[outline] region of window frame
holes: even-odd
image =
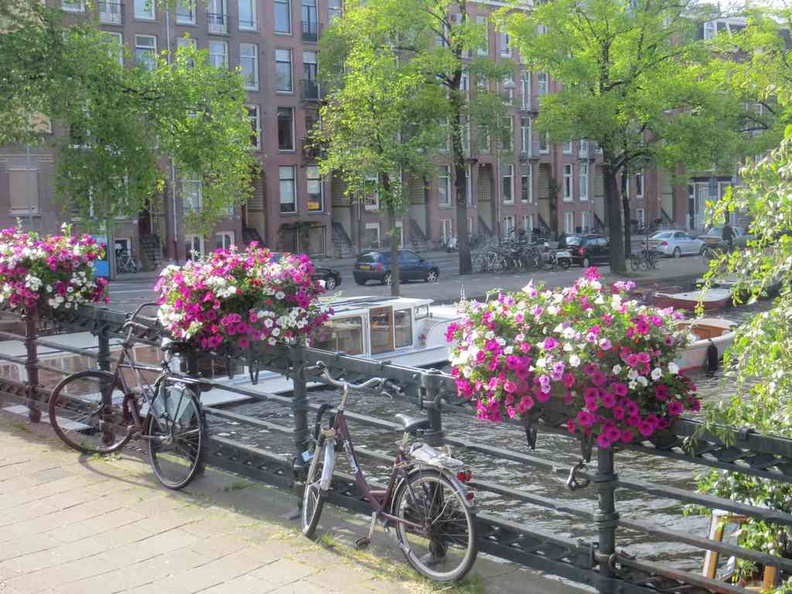
[[[235,244],[235,231],[217,231],[215,234],[215,243],[216,249],[228,249]],[[228,246],[226,246],[226,237],[228,240]]]
[[[256,0],[237,0],[238,30],[243,31],[258,31],[257,4]],[[252,21],[243,21],[241,8],[245,2],[250,9]]]
[[[156,35],[142,34],[135,34],[135,65],[148,68],[152,68],[156,60],[158,40]],[[153,40],[153,46],[140,46],[139,40],[143,38],[147,38]],[[148,54],[151,56],[147,59],[148,65],[144,66],[142,59],[143,54]]]
[[[197,0],[177,0],[174,7],[176,25],[197,25]],[[187,19],[184,18],[184,13],[180,14],[180,9],[187,12]]]
[[[244,42],[239,44],[239,62],[240,72],[244,79],[244,88],[247,90],[258,91],[260,87],[259,64],[259,44]],[[246,61],[251,61],[252,80],[245,72],[243,65]],[[252,50],[251,55],[243,55],[243,48],[248,51]]]
[[[217,68],[228,68],[228,42],[221,40],[209,40],[208,44],[209,60],[211,65]],[[222,56],[222,64],[220,65],[215,64],[215,58],[219,55],[213,51],[213,47],[222,47],[223,51]]]
[[[248,112],[248,116],[251,122],[252,136],[253,141],[252,146],[257,150],[261,150],[261,107],[257,104],[246,104],[245,107]],[[251,115],[251,111],[255,111],[255,115]]]
[[[438,165],[438,172],[437,192],[438,206],[441,208],[451,208],[453,202],[452,199],[452,178],[451,167],[448,165]],[[445,188],[446,197],[446,201],[441,201],[441,189]]]
[[[522,165],[520,173],[521,189],[521,194],[520,201],[524,204],[529,204],[533,203],[533,164],[529,162]]]
[[[562,198],[564,202],[571,202],[574,200],[573,189],[573,170],[572,165],[567,163],[562,165]]]
[[[320,172],[318,164],[313,163],[305,165],[306,191],[306,195],[308,199],[307,210],[310,213],[322,213],[325,209],[324,184],[322,176]],[[312,194],[310,190],[312,181],[318,184],[319,191],[318,196],[318,200],[319,208],[311,208],[312,198],[315,194]],[[316,169],[316,177],[310,177],[310,170]]]
[[[569,235],[575,233],[575,215],[574,211],[564,211],[564,232]]]
[[[294,94],[293,55],[292,50],[288,48],[275,48],[275,90],[277,94]],[[281,80],[281,74],[279,70],[284,64],[288,64],[288,88],[280,88]],[[279,56],[288,55],[288,61],[279,58]]]
[[[578,168],[578,188],[580,201],[589,201],[589,163],[579,163]]]
[[[296,166],[292,165],[279,165],[278,168],[280,214],[295,214],[298,212],[296,179]],[[284,202],[284,197],[283,186],[284,182],[291,182],[291,202]],[[291,174],[291,177],[284,177],[283,173],[288,170]],[[287,205],[291,203],[292,210],[284,209],[284,205]]]
[[[273,0],[273,32],[277,35],[293,35],[293,24],[291,0]],[[286,6],[286,14],[288,22],[288,29],[283,30],[278,28],[278,6]]]
[[[506,164],[501,164],[501,168],[500,172],[501,194],[502,203],[512,205],[515,203],[514,188],[514,165],[510,163]]]
[[[156,2],[153,0],[133,0],[133,16],[135,20],[150,21],[156,21]],[[146,13],[138,11],[139,7],[144,8],[148,5],[150,11]]]
[[[295,152],[296,148],[295,114],[295,108],[288,106],[280,106],[276,108],[276,115],[278,138],[278,152],[284,153]],[[285,114],[289,112],[290,130],[289,134],[291,142],[291,148],[285,148],[281,147],[280,137],[281,125],[281,114]]]
[[[636,195],[636,199],[641,200],[644,198],[645,186],[645,180],[644,171],[642,170],[635,173]]]
[[[543,71],[537,72],[537,94],[541,96],[549,94],[549,77],[547,73]]]

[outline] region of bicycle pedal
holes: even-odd
[[[370,537],[365,536],[358,538],[355,542],[355,547],[358,551],[366,548],[370,545],[371,541]]]

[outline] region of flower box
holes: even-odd
[[[676,325],[681,316],[673,310],[650,308],[627,298],[633,283],[617,283],[607,289],[600,281],[596,269],[588,269],[573,286],[555,290],[529,284],[519,294],[493,293],[486,302],[464,302],[462,320],[449,328],[448,339],[455,342],[450,359],[459,395],[475,401],[478,417],[495,421],[522,415],[528,422],[543,417],[551,425],[564,424],[569,432],[603,447],[654,437],[686,410],[699,410],[700,404],[694,385],[673,363],[689,339]]]
[[[306,341],[312,332],[327,319],[328,313],[318,304],[318,297],[324,290],[320,283],[312,279],[313,265],[308,256],[287,254],[276,257],[268,250],[252,244],[249,249],[239,252],[236,248],[217,250],[201,260],[190,261],[182,266],[168,266],[161,273],[155,289],[159,294],[158,319],[171,336],[201,349],[246,348],[255,343],[274,345],[279,342],[293,343]]]

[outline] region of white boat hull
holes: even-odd
[[[732,345],[735,335],[733,322],[718,318],[703,318],[695,320],[687,320],[680,322],[680,326],[689,326],[692,333],[699,337],[687,347],[676,361],[682,372],[697,371],[714,371],[718,364],[722,359],[726,350]],[[717,350],[717,358],[713,360],[714,356]]]

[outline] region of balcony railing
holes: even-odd
[[[124,6],[122,2],[108,1],[100,1],[97,4],[100,22],[104,24],[114,24],[118,25],[123,24],[123,18]]]
[[[303,101],[318,101],[322,99],[324,94],[318,82],[313,79],[301,79],[300,83],[301,85],[301,97]]]
[[[320,35],[321,27],[319,23],[315,21],[301,21],[302,37],[303,41],[314,42],[318,42]]]
[[[228,15],[220,13],[207,13],[208,32],[211,34],[221,34],[223,35],[228,33]]]

